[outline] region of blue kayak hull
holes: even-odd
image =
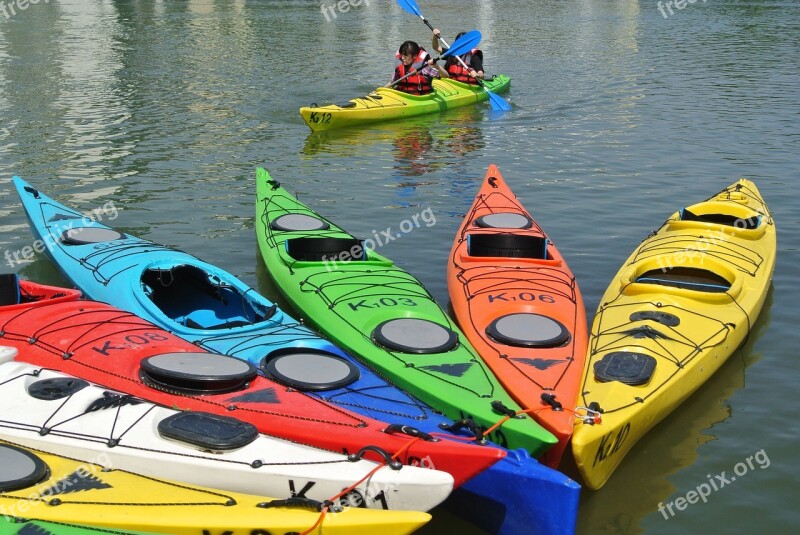
[[[558,534],[573,534],[576,528],[580,489],[580,485],[565,475],[530,458],[524,449],[509,451],[506,458],[471,479],[454,491],[444,504],[448,510],[490,533],[499,535]]]

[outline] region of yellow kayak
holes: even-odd
[[[435,113],[488,100],[489,94],[478,85],[472,85],[449,79],[440,80],[436,79],[433,82],[434,92],[426,95],[413,95],[390,88],[381,87],[364,97],[352,99],[347,104],[341,105],[310,106],[300,108],[300,115],[312,131],[320,131],[338,128],[370,124],[395,119]],[[484,82],[485,87],[494,93],[506,92],[510,86],[510,79],[504,75],[496,75]]]
[[[741,179],[710,199],[678,211],[634,251],[604,294],[593,323],[583,380],[581,405],[603,412],[594,419],[590,413],[576,425],[572,439],[573,456],[586,485],[594,490],[602,487],[635,443],[705,382],[746,339],[763,306],[772,279],[776,253],[776,231],[774,222],[756,186],[748,180]]]
[[[202,535],[212,533],[231,535],[302,532],[313,527],[321,515],[310,504],[282,505],[269,498],[215,490],[171,482],[114,469],[99,455],[96,463],[81,461],[47,453],[0,440],[0,514],[10,517],[20,517],[67,524],[80,524],[120,530],[131,530],[178,535]],[[346,508],[339,512],[328,512],[319,526],[311,534],[409,534],[431,519],[427,513]]]

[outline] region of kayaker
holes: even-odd
[[[454,57],[449,57],[444,67],[450,78],[464,83],[478,85],[478,79],[484,79],[483,54],[481,50],[475,48],[466,54],[459,56],[470,69],[465,69],[461,63]],[[439,29],[433,29],[432,48],[440,54],[448,49],[440,46],[440,41],[441,33]],[[462,32],[456,36],[456,41],[466,33]]]
[[[447,71],[435,62],[426,51],[413,41],[404,41],[395,55],[399,62],[395,69],[392,82],[395,89],[412,94],[421,95],[433,92],[432,78],[449,78]],[[394,85],[395,80],[399,82]]]

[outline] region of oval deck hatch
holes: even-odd
[[[486,215],[479,217],[474,220],[475,225],[482,228],[509,229],[526,229],[532,227],[532,222],[530,218],[522,214],[510,212],[500,212]]]
[[[603,382],[617,381],[629,385],[634,386],[646,384],[651,378],[656,366],[656,359],[652,356],[641,353],[622,351],[608,353],[594,364],[594,373],[597,380]]]
[[[270,223],[270,227],[275,230],[282,231],[313,231],[330,229],[330,225],[318,218],[305,214],[293,214],[282,215],[276,218]]]
[[[69,229],[64,231],[61,236],[62,243],[69,245],[83,245],[106,242],[124,239],[125,235],[112,229],[92,227],[79,227]]]
[[[202,412],[187,411],[174,414],[160,421],[158,425],[159,434],[166,438],[190,444],[203,449],[225,451],[241,448],[255,441],[259,434],[258,430],[254,425],[231,417]]]

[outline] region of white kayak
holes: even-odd
[[[345,455],[298,444],[258,433],[252,425],[230,417],[198,412],[178,411],[97,386],[61,373],[12,360],[17,350],[0,345],[0,438],[40,450],[131,472],[229,491],[268,496],[304,498],[321,502],[331,499],[369,474],[379,464],[368,460],[351,460]],[[427,511],[442,502],[452,490],[454,479],[446,472],[418,467],[385,465],[339,499],[340,505],[381,509]]]

